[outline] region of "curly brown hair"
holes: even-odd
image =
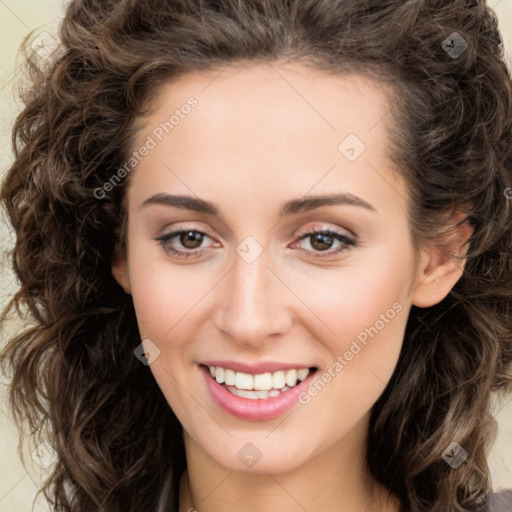
[[[11,261],[20,286],[1,317],[16,313],[27,325],[2,350],[2,364],[11,371],[10,401],[15,420],[49,439],[59,459],[42,489],[55,511],[106,512],[145,510],[177,509],[179,478],[186,466],[181,426],[148,369],[132,355],[140,341],[133,303],[112,276],[111,263],[116,243],[124,243],[123,195],[128,177],[100,201],[95,193],[126,160],[134,137],[134,121],[140,117],[161,84],[192,70],[219,69],[229,63],[283,60],[304,62],[330,73],[357,72],[391,87],[390,106],[396,123],[390,155],[410,187],[410,228],[416,242],[438,238],[454,211],[463,211],[473,229],[463,275],[445,299],[431,308],[411,308],[399,362],[390,381],[371,413],[367,462],[373,476],[400,499],[402,512],[486,511],[491,486],[486,453],[497,429],[490,407],[493,391],[512,389],[512,199],[512,112],[512,85],[495,14],[482,0],[217,0],[71,0],[60,28],[60,47],[50,60],[42,62],[25,52],[32,83],[22,91],[25,105],[13,128],[14,161],[3,183],[1,197],[17,237]],[[440,456],[454,439],[470,454],[468,460],[455,471]]]

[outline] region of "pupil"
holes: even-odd
[[[196,232],[192,231],[185,233],[182,234],[181,238],[181,242],[185,247],[190,248],[195,248],[201,244],[202,239],[202,235]],[[188,244],[192,242],[192,247],[190,247]],[[199,242],[197,243],[194,246],[194,242]]]
[[[324,246],[320,247],[315,247],[318,249],[324,249],[329,248],[329,247],[332,243],[332,237],[326,234],[320,234],[322,233],[314,235],[314,239],[315,243],[318,242]],[[315,244],[312,245],[315,246]]]

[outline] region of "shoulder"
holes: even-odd
[[[512,512],[512,489],[508,490],[502,490],[492,495],[489,502],[489,512]]]

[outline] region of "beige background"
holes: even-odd
[[[30,30],[35,29],[55,34],[55,28],[63,11],[64,0],[0,0],[0,174],[4,172],[12,159],[9,130],[17,110],[13,95],[12,86],[16,78],[15,64],[17,51],[22,39]],[[2,455],[0,463],[0,512],[23,512],[31,510],[31,506],[38,487],[38,480],[45,475],[45,470],[33,462],[29,452],[26,457],[31,464],[24,468],[17,454],[18,439],[16,429],[8,415],[5,400],[5,385],[0,386],[0,451]],[[512,488],[512,397],[495,406],[500,431],[490,459],[495,489],[506,487]],[[512,53],[512,0],[492,0],[489,4],[494,8],[498,16],[508,55],[509,66]],[[12,292],[14,287],[13,278],[2,260],[0,268],[0,307],[4,304],[6,299]],[[0,221],[0,250],[9,247],[12,238],[5,224]],[[34,509],[35,512],[48,511],[41,498]]]

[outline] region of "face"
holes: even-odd
[[[389,105],[380,85],[356,75],[332,76],[297,65],[230,66],[223,71],[190,73],[160,89],[152,115],[139,121],[141,128],[133,147],[140,157],[125,195],[128,215],[126,258],[119,256],[112,268],[117,280],[133,298],[141,338],[152,362],[149,368],[190,439],[209,459],[235,471],[278,472],[294,469],[326,451],[346,448],[347,439],[363,439],[371,408],[382,393],[397,363],[410,306],[416,302],[424,259],[416,260],[407,218],[408,190],[385,156],[388,144],[385,120]],[[262,458],[253,467],[243,462],[249,455]]]

